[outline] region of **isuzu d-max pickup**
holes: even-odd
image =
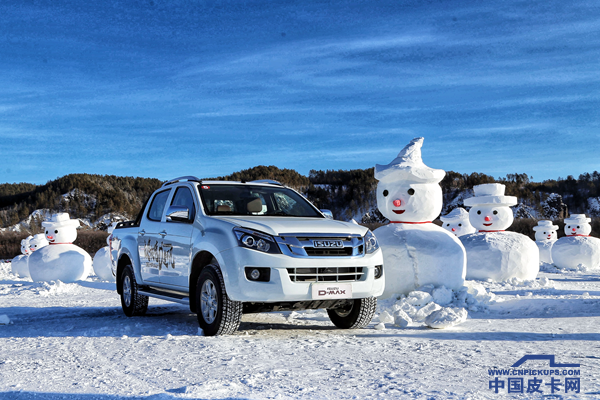
[[[170,180],[152,194],[135,221],[119,223],[110,237],[112,265],[124,313],[128,316],[141,315],[147,311],[149,296],[189,305],[191,311],[196,313],[200,326],[206,335],[230,334],[237,330],[243,313],[313,309],[326,309],[332,322],[339,328],[362,328],[369,324],[375,311],[376,297],[382,294],[384,287],[383,257],[375,236],[367,228],[351,223],[333,220],[330,212],[318,209],[297,192],[274,181],[233,182],[229,181],[205,181],[189,176]]]

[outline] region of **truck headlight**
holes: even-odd
[[[371,254],[375,252],[378,248],[379,250],[379,245],[376,238],[374,234],[369,230],[366,234],[364,238],[365,245],[367,254]]]
[[[260,232],[244,228],[239,228],[237,227],[232,230],[236,236],[238,243],[241,247],[247,248],[273,254],[280,254],[281,252],[275,240],[270,235]]]

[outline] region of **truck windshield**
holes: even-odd
[[[239,215],[305,217],[313,217],[324,218],[306,199],[292,190],[282,187],[273,187],[246,185],[211,184],[198,186],[207,215]]]

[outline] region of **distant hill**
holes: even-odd
[[[0,185],[0,228],[29,232],[46,216],[54,212],[69,212],[73,218],[89,221],[88,226],[97,229],[105,229],[107,224],[116,216],[127,219],[135,217],[143,203],[162,182],[157,179],[147,178],[121,177],[110,175],[70,174],[42,185],[36,185],[25,183]],[[464,174],[448,171],[441,184],[444,195],[444,214],[463,204],[464,199],[472,196],[472,187],[477,184],[499,182],[506,185],[506,194],[518,196],[519,205],[513,208],[516,218],[555,219],[564,218],[569,213],[585,213],[593,217],[600,217],[600,173],[581,174],[577,179],[571,176],[536,183],[526,174],[510,174],[505,177],[497,178],[479,173]],[[270,166],[258,166],[215,179],[240,180],[275,179],[303,193],[319,208],[331,210],[337,219],[346,220],[354,219],[361,223],[381,223],[386,222],[377,210],[375,190],[377,183],[373,175],[373,168],[352,170],[311,170],[309,176],[300,175],[297,171]]]

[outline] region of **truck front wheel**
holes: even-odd
[[[344,308],[334,309],[328,309],[327,311],[330,319],[336,327],[344,329],[358,329],[366,327],[371,321],[376,309],[377,301],[376,297],[370,297],[363,299],[356,299],[351,301],[350,305]]]
[[[149,300],[148,296],[142,295],[138,293],[138,286],[136,282],[132,266],[127,264],[123,270],[120,278],[122,287],[121,294],[121,300],[122,308],[126,316],[130,317],[145,314],[147,310]]]
[[[238,328],[241,321],[242,311],[242,303],[237,301],[230,300],[226,292],[223,277],[219,267],[211,263],[201,271],[197,281],[196,294],[196,308],[199,325],[207,336],[224,335],[234,333]]]

